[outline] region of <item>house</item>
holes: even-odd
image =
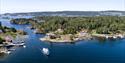
[[[88,35],[87,34],[87,30],[83,30],[79,32],[78,33],[77,35],[81,37],[84,36]]]
[[[10,36],[6,36],[5,39],[6,42],[12,42],[12,37]]]

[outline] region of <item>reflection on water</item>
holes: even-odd
[[[121,41],[125,39],[119,39],[121,38],[115,39],[111,38],[107,39],[103,37],[94,37],[93,41],[94,40],[98,41],[96,43],[100,45],[104,45],[103,46],[105,45],[114,46],[120,43],[123,43]]]
[[[0,60],[4,59],[6,56],[6,54],[2,53],[0,53]]]

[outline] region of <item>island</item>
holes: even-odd
[[[58,42],[75,42],[80,40],[89,39],[90,39],[94,37],[95,37],[114,38],[112,39],[120,38],[124,38],[125,36],[125,17],[123,16],[99,16],[83,17],[72,17],[56,16],[36,16],[38,17],[34,17],[31,19],[35,22],[33,23],[32,23],[27,20],[28,21],[27,25],[28,24],[30,23],[34,29],[35,34],[36,33],[39,33],[46,34],[46,36],[41,38],[39,39],[43,41]],[[11,20],[15,23],[16,21],[16,24],[20,24],[18,20],[16,19]]]
[[[36,22],[37,21],[29,18],[17,18],[15,19],[11,19],[10,23],[15,24],[28,24],[32,23],[32,24]]]

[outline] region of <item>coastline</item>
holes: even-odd
[[[40,38],[41,41],[45,41],[58,43],[63,43],[70,42],[74,42],[72,41],[68,41],[62,40],[50,39]]]
[[[103,37],[107,39],[110,38],[116,39],[119,38],[125,38],[125,34],[92,34],[92,36],[101,37]]]
[[[39,39],[42,41],[55,42],[59,43],[57,42],[61,43],[59,42],[65,42],[63,43],[67,42],[71,43],[69,42],[75,42],[81,40],[91,39],[92,37],[92,36],[85,34],[87,35],[81,36],[77,36],[77,34],[75,35],[68,34],[66,35],[60,35],[59,34],[60,38],[51,39],[50,36],[51,35],[47,35],[44,37]]]
[[[54,42],[58,43],[63,42],[61,43],[65,42],[63,43],[70,42],[68,43],[72,42],[75,42],[81,40],[85,40],[90,39],[96,37],[100,37],[108,39],[113,38],[111,39],[115,39],[122,38],[120,39],[125,38],[125,34],[90,34],[86,33],[89,35],[85,35],[81,37],[80,36],[76,38],[71,39],[73,40],[70,39],[66,40],[58,38],[54,39],[48,38],[51,37],[47,35],[44,37],[39,39],[42,41]]]

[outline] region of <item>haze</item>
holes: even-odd
[[[125,0],[0,0],[0,11],[1,15],[3,13],[10,13],[25,12],[30,12],[45,11],[97,11],[112,10],[118,10],[125,11]]]

